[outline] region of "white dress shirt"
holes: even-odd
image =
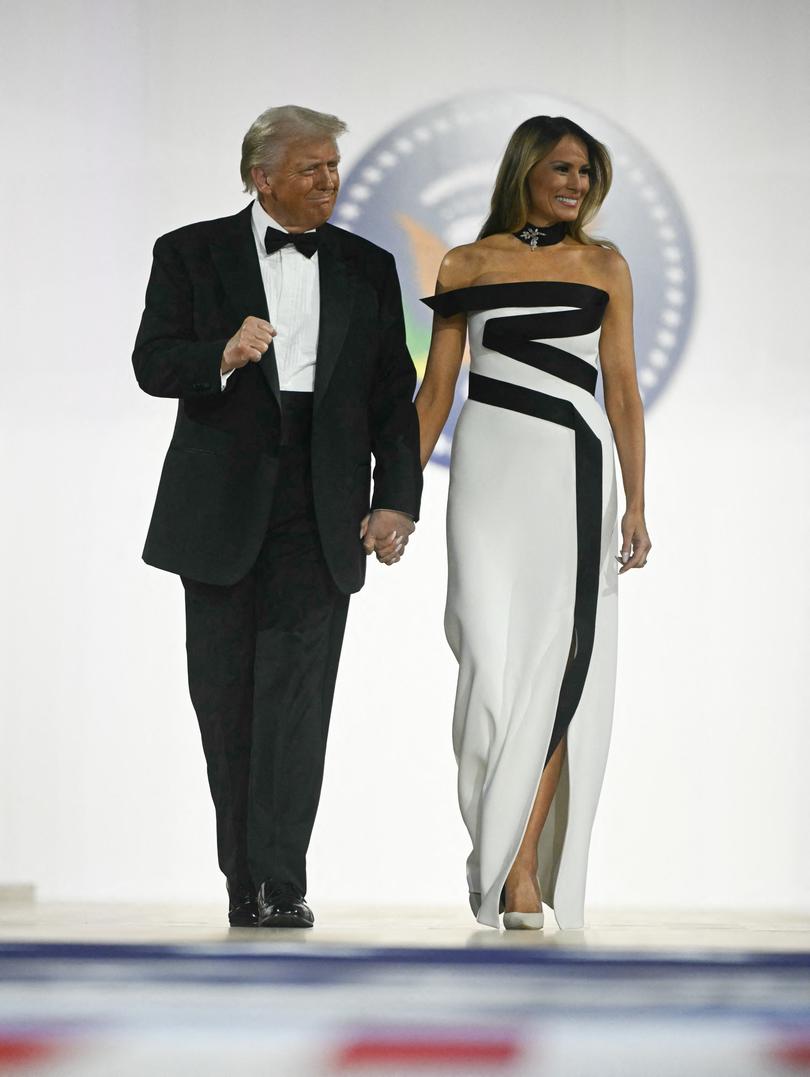
[[[320,316],[320,301],[318,252],[309,259],[289,244],[268,256],[263,243],[267,226],[283,231],[287,231],[266,213],[257,199],[252,206],[252,225],[270,320],[277,333],[273,340],[281,391],[313,391]]]
[[[277,332],[273,342],[278,372],[280,390],[313,391],[320,315],[320,301],[318,253],[307,259],[290,244],[269,255],[265,251],[264,236],[268,226],[284,232],[288,231],[267,214],[257,199],[252,205],[252,227],[269,315],[269,320]],[[232,370],[220,376],[223,390]]]

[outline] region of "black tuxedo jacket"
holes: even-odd
[[[223,585],[237,582],[251,569],[264,540],[273,500],[281,432],[281,399],[273,345],[259,362],[233,371],[222,391],[219,368],[225,344],[248,315],[269,318],[248,207],[234,216],[193,224],[158,238],[133,360],[137,382],[149,395],[179,398],[177,420],[165,461],[143,556],[148,564],[204,582]],[[397,509],[418,518],[422,482],[418,446],[418,423],[414,405],[415,371],[406,346],[400,291],[393,256],[366,240],[328,224],[322,227],[319,251],[320,323],[313,404],[312,473],[316,516],[325,557],[337,586],[347,594],[361,589],[366,560],[359,538],[359,524],[370,507],[371,453],[375,459],[373,508]]]

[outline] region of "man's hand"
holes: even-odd
[[[249,362],[258,362],[269,347],[277,331],[269,322],[257,317],[249,316],[244,321],[241,327],[227,343],[222,356],[221,373],[226,374],[235,369],[243,367]]]
[[[400,560],[411,534],[415,528],[413,520],[407,515],[391,510],[376,510],[362,520],[360,532],[360,538],[367,556],[376,552],[377,560],[386,565],[392,565]]]

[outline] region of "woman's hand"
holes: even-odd
[[[619,575],[632,568],[640,568],[646,565],[651,543],[644,518],[643,512],[628,510],[624,515],[621,522],[621,527],[623,542],[620,556],[616,558],[622,566],[619,571]]]

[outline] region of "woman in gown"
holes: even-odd
[[[644,517],[644,430],[632,339],[632,287],[627,264],[612,244],[590,238],[584,230],[609,192],[612,165],[606,148],[568,118],[538,116],[523,122],[511,137],[495,183],[491,211],[476,242],[450,250],[440,266],[436,295],[424,301],[436,312],[427,367],[416,402],[420,420],[422,465],[427,463],[450,411],[468,333],[471,358],[469,394],[456,427],[452,452],[447,522],[449,567],[445,631],[459,666],[453,733],[461,811],[472,841],[467,871],[471,907],[479,922],[498,928],[501,910],[506,928],[542,928],[542,900],[552,907],[562,930],[582,927],[588,846],[606,760],[612,717],[616,659],[617,576],[646,564],[650,543]],[[619,546],[613,448],[615,438],[626,499]],[[602,370],[606,414],[594,397],[598,362]]]

